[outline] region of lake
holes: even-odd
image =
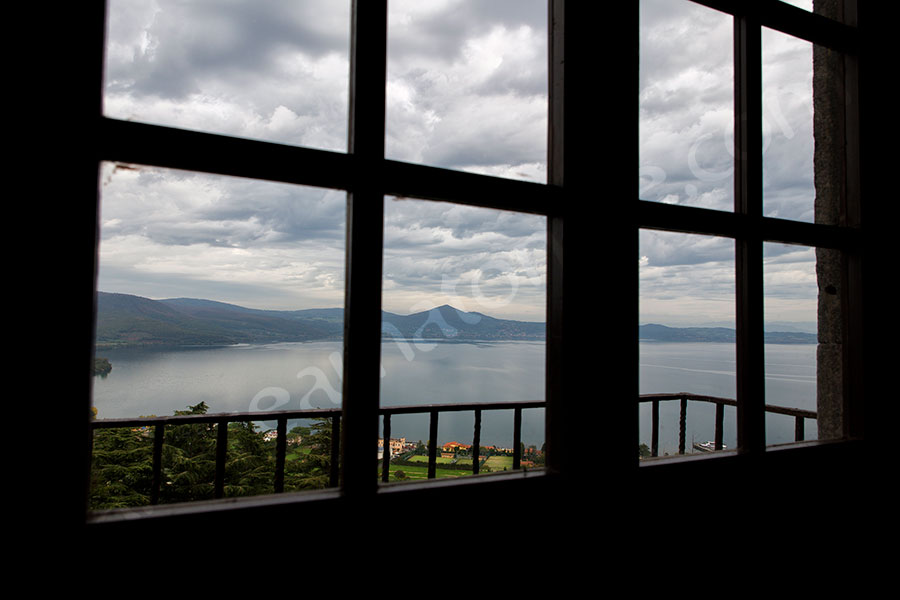
[[[169,414],[204,401],[212,413],[340,407],[342,343],[338,342],[310,342],[166,350],[126,349],[97,353],[107,357],[113,366],[108,377],[95,377],[93,401],[100,419]],[[385,341],[382,346],[381,406],[534,400],[544,399],[544,346],[543,342],[455,343],[428,340],[410,341]],[[511,446],[513,410],[484,412],[482,426],[482,444]],[[471,444],[474,413],[445,413],[440,416],[439,438],[442,443],[456,440]],[[428,440],[428,415],[392,417],[392,437]],[[543,409],[523,411],[523,442],[540,446],[543,442]],[[275,422],[259,422],[262,428],[275,428]]]
[[[706,343],[668,343],[640,342],[640,393],[685,392],[731,398],[736,397],[736,365],[734,344]],[[766,404],[816,411],[816,344],[766,344],[765,349],[765,382]],[[714,439],[715,408],[712,404],[693,402],[688,405],[686,440],[688,447],[694,442],[700,443]],[[660,452],[677,453],[680,402],[674,401],[660,404]],[[789,416],[766,414],[767,445],[794,441],[794,418]],[[736,449],[736,409],[726,406],[723,444]],[[640,440],[649,445],[651,430],[650,403],[643,403],[640,408]],[[806,421],[806,439],[816,439],[815,422]]]
[[[94,379],[94,403],[100,419],[169,414],[204,401],[212,413],[339,407],[340,403],[342,343],[338,342],[310,342],[167,350],[123,349],[102,353],[114,365],[108,377]],[[536,342],[451,343],[427,340],[414,341],[383,341],[380,406],[535,400],[544,399],[544,343]],[[640,343],[640,393],[689,392],[734,398],[735,394],[734,346],[727,343]],[[815,410],[815,345],[766,345],[767,403]],[[481,443],[508,446],[512,441],[512,411],[484,412]],[[473,413],[445,413],[440,416],[439,443],[453,441],[472,442]],[[687,441],[705,441],[713,438],[714,407],[693,402],[689,407]],[[678,401],[661,406],[660,452],[677,451]],[[426,441],[428,436],[428,417],[424,416],[394,416],[391,436]],[[544,438],[544,415],[542,409],[523,412],[523,442],[540,446]],[[793,440],[793,419],[769,416],[766,436],[771,444]],[[650,405],[645,403],[640,410],[640,441],[650,444]],[[725,444],[735,448],[735,411],[725,410]],[[275,428],[275,421],[259,421],[260,428]],[[807,425],[807,438],[815,438],[815,425]]]

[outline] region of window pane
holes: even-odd
[[[260,413],[255,420],[228,423],[228,450],[224,496],[273,492],[275,438],[265,433],[278,427],[270,411],[340,408],[344,281],[345,195],[335,191],[145,167],[104,164],[102,179],[96,353],[101,369],[94,382],[93,407],[97,419],[171,416],[179,411],[192,414]],[[167,427],[161,502],[210,497],[218,427],[214,422]],[[324,445],[310,442],[331,434],[319,430],[302,435],[306,445],[289,446],[289,458],[330,461]],[[321,474],[321,465],[310,460],[286,466],[285,489],[299,488]],[[150,429],[138,428],[126,435],[147,437]],[[130,501],[149,501],[145,490]],[[120,464],[114,462],[105,469],[111,475]],[[108,440],[108,451],[115,450],[115,440]]]
[[[717,435],[717,406],[721,404],[722,418],[721,440],[726,448],[736,448],[734,400],[736,396],[734,308],[735,298],[734,242],[728,239],[676,233],[643,230],[640,237],[640,370],[640,431],[641,457],[673,455],[683,452],[704,452],[715,447]],[[654,400],[659,400],[657,433],[658,445],[654,449]],[[685,427],[681,427],[683,404]]]
[[[812,69],[812,44],[764,27],[762,34],[763,67],[762,76],[763,98],[763,211],[766,216],[810,222],[814,221],[814,201],[815,197],[813,153],[814,149],[813,126]]]
[[[105,115],[116,118],[339,151],[347,150],[350,12],[349,2],[329,0],[220,2],[215,0],[181,2],[174,0],[113,0],[109,1],[104,98]]]
[[[766,416],[766,438],[769,445],[796,441],[797,436],[801,439],[817,439],[816,419],[808,417],[817,411],[817,297],[818,293],[815,248],[769,243],[764,246],[765,324],[765,389],[767,406],[791,409],[788,413],[768,410]]]
[[[463,403],[475,404],[544,401],[546,246],[546,221],[544,217],[429,201],[388,199],[385,212],[383,307],[386,312],[383,323],[381,408],[437,405],[446,408]],[[459,412],[441,411],[435,445],[443,468],[437,476],[465,475],[472,472],[471,446],[475,440],[475,408]],[[509,470],[513,467],[514,409],[483,410],[480,437],[480,472]],[[523,467],[538,466],[543,462],[544,408],[527,408],[522,415]],[[390,437],[427,446],[430,439],[428,411],[418,415],[393,415]],[[423,477],[427,472],[421,445],[417,456],[413,450],[398,463],[392,463],[390,482],[397,478],[393,471],[403,470],[401,477]]]
[[[813,0],[780,0],[783,2],[790,5],[809,11],[813,11]]]
[[[546,182],[547,72],[547,4],[545,0],[465,0],[454,2],[420,2],[416,0],[399,0],[389,3],[387,108],[386,113],[386,154],[390,159],[539,182]]]
[[[641,0],[639,121],[640,133],[640,199],[732,211],[733,207],[733,34],[732,17],[687,1]]]

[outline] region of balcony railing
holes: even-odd
[[[92,420],[92,429],[133,428],[153,428],[151,504],[158,504],[163,475],[162,460],[166,428],[181,425],[211,423],[216,425],[216,445],[214,498],[224,498],[225,482],[225,469],[228,447],[228,424],[236,422],[273,421],[277,423],[273,493],[284,492],[285,463],[287,452],[287,421],[304,419],[331,420],[331,468],[329,485],[334,488],[339,484],[340,447],[341,409],[313,409],[301,410],[182,415],[120,419]],[[440,413],[472,411],[474,415],[473,442],[471,449],[473,475],[479,472],[481,446],[480,441],[482,415],[484,411],[513,410],[513,470],[521,469],[522,410],[545,408],[546,403],[542,401],[473,403],[388,407],[379,408],[383,419],[383,439],[391,440],[391,419],[393,415],[429,414],[427,478],[436,478],[438,447],[437,442]],[[659,407],[661,402],[680,401],[679,436],[679,454],[685,454],[688,402],[714,403],[716,407],[715,424],[715,449],[723,449],[724,406],[736,406],[736,400],[686,393],[640,395],[639,402],[650,402],[652,406],[652,427],[651,456],[659,456]],[[816,412],[768,405],[764,408],[768,412],[793,416],[795,420],[795,441],[804,441],[804,424],[806,419],[816,419]],[[386,447],[381,462],[380,480],[385,482],[389,481],[390,452]]]
[[[152,473],[150,504],[159,504],[163,473],[162,461],[165,432],[168,427],[185,425],[216,424],[216,450],[213,494],[216,499],[224,497],[225,485],[225,469],[228,447],[228,424],[238,422],[273,421],[277,423],[273,493],[284,492],[285,463],[287,452],[287,421],[304,419],[331,420],[331,469],[329,486],[336,487],[339,482],[340,450],[341,409],[298,410],[232,413],[177,415],[172,416],[92,420],[92,429],[137,428],[153,428]],[[446,405],[427,405],[380,408],[379,412],[383,417],[383,436],[386,441],[391,439],[391,415],[429,414],[429,437],[427,478],[436,478],[438,425],[440,412],[474,412],[473,444],[471,450],[473,461],[472,473],[477,474],[479,469],[481,420],[483,411],[513,410],[513,470],[521,469],[522,410],[542,408],[546,405],[544,401],[526,401],[522,402],[470,403]],[[389,475],[390,452],[386,451],[381,462],[381,480],[387,482]]]
[[[662,393],[658,394],[647,394],[639,396],[639,403],[651,402],[651,457],[657,457],[659,450],[659,407],[661,402],[672,401],[680,401],[679,430],[679,454],[685,454],[686,448],[686,433],[688,402],[695,402],[712,403],[716,406],[715,419],[714,448],[718,450],[723,450],[724,410],[726,406],[737,407],[736,400],[718,397],[686,393],[677,393],[673,394]],[[795,442],[804,441],[805,437],[805,423],[807,419],[815,420],[818,414],[813,411],[769,405],[765,405],[766,413],[780,414],[794,417],[795,422],[794,433]]]
[[[544,408],[547,404],[542,401],[524,401],[526,402],[467,403],[444,405],[411,406],[384,408],[379,411],[383,416],[383,438],[388,441],[391,436],[391,415],[429,413],[428,479],[436,478],[437,446],[439,416],[440,412],[457,412],[470,411],[474,412],[473,442],[471,452],[473,466],[472,473],[477,475],[480,464],[480,439],[482,415],[483,411],[498,410],[513,410],[513,470],[521,469],[521,439],[522,411],[526,409]],[[382,459],[381,480],[387,483],[389,475],[390,451],[385,451]]]

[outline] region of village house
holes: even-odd
[[[442,445],[442,452],[446,453],[453,454],[462,450],[468,451],[471,447],[471,445],[463,444],[455,441]]]
[[[392,458],[397,456],[409,448],[405,437],[401,438],[390,438],[388,445],[390,450],[390,454]],[[383,456],[384,438],[378,438],[378,456],[380,460]]]

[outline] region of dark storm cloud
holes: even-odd
[[[257,244],[275,245],[317,240],[327,243],[342,243],[345,233],[345,198],[342,192],[290,185],[175,171],[139,168],[126,190],[109,189],[103,212],[107,222],[104,232],[107,237],[117,235],[139,235],[151,242],[166,245],[205,244],[238,248],[251,248]]]
[[[323,9],[333,10],[347,3],[298,2],[286,3],[276,0],[261,0],[253,2],[224,2],[220,0],[200,0],[189,2],[160,2],[140,10],[117,10],[118,2],[112,2],[110,37],[132,47],[133,63],[111,62],[108,77],[115,82],[130,82],[127,89],[135,95],[154,95],[171,99],[181,98],[203,90],[202,80],[213,77],[229,78],[235,81],[255,81],[273,68],[282,53],[296,51],[315,58],[331,52],[346,53],[348,49],[346,32],[331,26],[333,21]],[[338,15],[349,13],[346,8]]]

